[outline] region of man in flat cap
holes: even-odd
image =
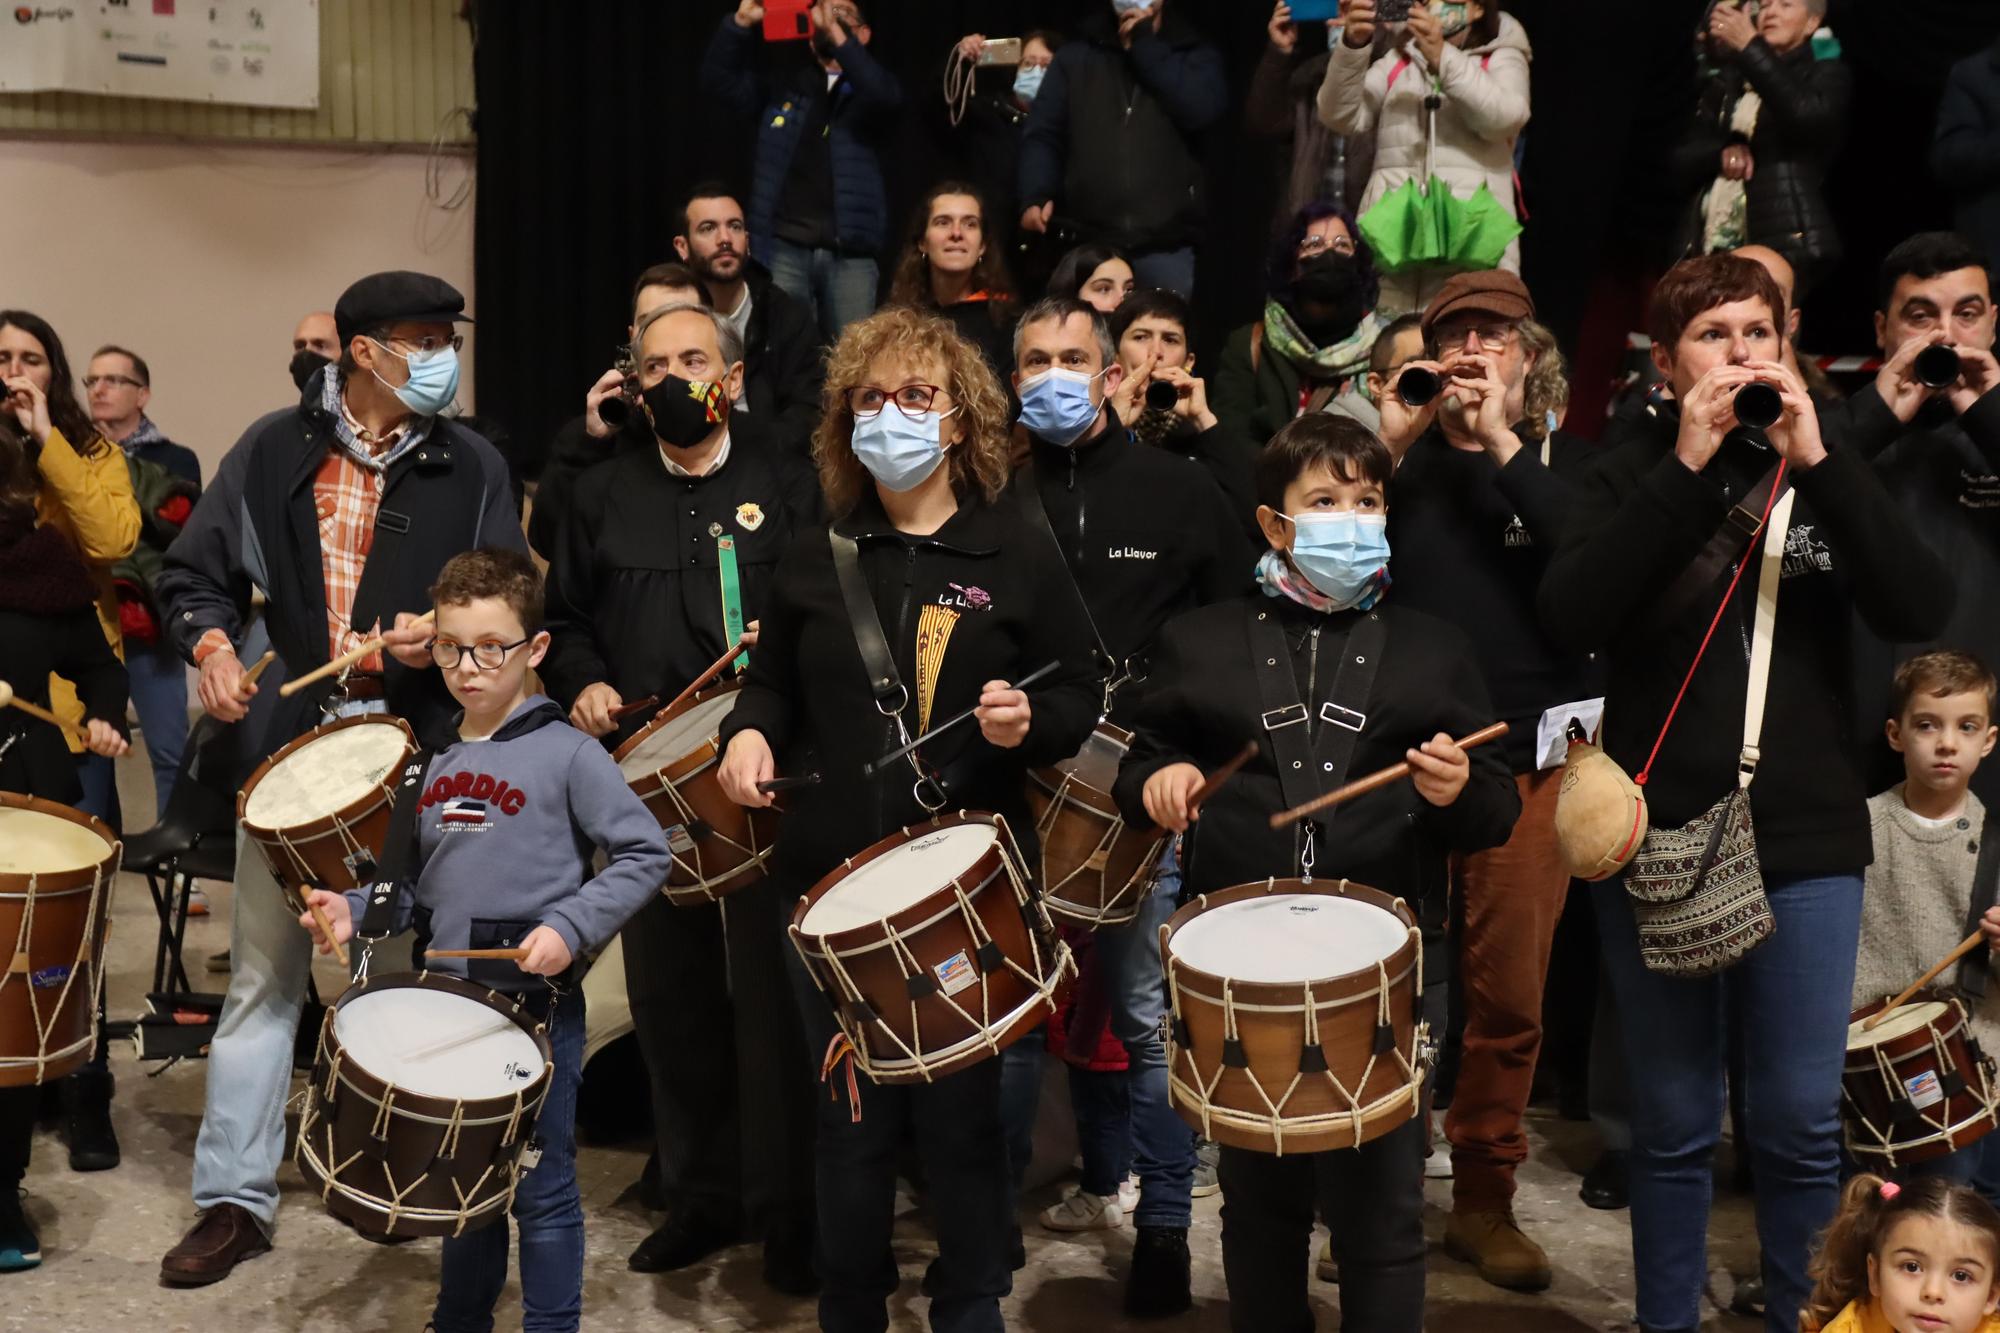
[[[329,719],[385,711],[405,719],[420,738],[450,718],[455,706],[430,660],[428,627],[413,622],[429,604],[428,589],[450,556],[486,545],[526,552],[505,464],[489,443],[443,414],[457,396],[464,297],[441,278],[399,270],[361,278],[334,307],[340,358],[307,376],[299,404],[255,421],[225,458],[203,504],[168,551],[158,586],[172,646],[197,668],[203,709],[225,724],[244,720],[259,686],[247,683],[239,655],[254,591],[264,595],[263,626],[293,679],[383,633],[388,645],[340,675],[255,710],[252,762]],[[238,837],[229,989],[210,1053],[204,1116],[196,1147],[194,1198],[202,1219],[162,1260],[162,1279],[173,1285],[203,1285],[225,1278],[238,1262],[268,1250],[279,1197],[276,1182],[296,1031],[309,978],[311,945],[257,846]]]
[[[1519,276],[1497,269],[1450,277],[1421,315],[1427,360],[1412,362],[1441,376],[1443,390],[1421,408],[1409,408],[1390,385],[1382,395],[1382,436],[1400,461],[1389,495],[1396,599],[1459,625],[1473,644],[1498,716],[1511,724],[1504,745],[1522,801],[1521,817],[1506,845],[1452,860],[1453,950],[1463,992],[1463,1051],[1444,1131],[1450,1142],[1455,1202],[1446,1232],[1446,1247],[1497,1286],[1535,1290],[1552,1280],[1547,1255],[1514,1223],[1514,1172],[1527,1153],[1522,1121],[1541,1039],[1542,994],[1555,930],[1570,882],[1554,838],[1554,811],[1563,755],[1562,726],[1572,714],[1593,725],[1600,691],[1586,655],[1559,649],[1542,631],[1536,610],[1537,585],[1568,521],[1578,474],[1589,463],[1593,445],[1557,429],[1568,398],[1561,357]]]

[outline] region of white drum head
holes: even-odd
[[[1406,941],[1408,928],[1391,912],[1359,900],[1312,894],[1272,894],[1215,907],[1192,918],[1169,939],[1170,955],[1191,968],[1236,981],[1280,984],[1327,980],[1364,970],[1393,955]]]
[[[27,874],[51,874],[88,869],[101,863],[111,852],[111,845],[88,827],[49,813],[0,805],[0,873]]]
[[[1072,775],[1083,784],[1101,793],[1110,793],[1128,746],[1101,729],[1094,732],[1075,757],[1057,762],[1058,771]]]
[[[803,934],[829,935],[872,924],[909,908],[970,868],[999,840],[996,827],[976,822],[933,831],[884,853],[835,884],[810,908],[799,926]]]
[[[371,1075],[410,1093],[446,1099],[476,1100],[507,1096],[532,1086],[546,1064],[533,1038],[510,1018],[484,1004],[455,993],[421,987],[398,986],[356,996],[336,1009],[335,1034],[348,1060]]]
[[[1866,1019],[1851,1023],[1848,1031],[1847,1050],[1866,1049],[1908,1034],[1944,1017],[1950,1008],[1946,1003],[1937,1001],[1919,1001],[1905,1004],[1891,1011],[1872,1029],[1865,1029]]]
[[[308,742],[267,771],[248,794],[243,813],[244,822],[261,828],[278,829],[300,826],[339,812],[374,790],[402,761],[409,745],[405,731],[393,722],[381,721],[344,727]]]
[[[732,691],[702,702],[649,735],[619,762],[620,770],[628,779],[649,776],[675,763],[715,735],[724,719],[734,706],[738,692]]]

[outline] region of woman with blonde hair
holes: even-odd
[[[758,786],[778,774],[822,773],[826,780],[791,791],[771,867],[782,886],[801,893],[846,859],[940,809],[986,810],[1003,815],[1030,866],[1039,858],[1023,795],[1026,771],[1076,754],[1097,719],[1091,637],[1058,551],[1000,498],[1010,474],[1007,399],[978,351],[939,316],[892,306],[848,327],[831,354],[813,453],[833,523],[802,536],[782,560],[744,686],[722,730],[721,784],[731,799],[751,808],[773,804]],[[828,1003],[793,958],[795,987],[815,1053],[824,1051],[828,1095],[816,1098],[821,1328],[881,1329],[897,1278],[890,1245],[897,1149],[912,1127],[928,1180],[939,1250],[925,1282],[933,1330],[1002,1330],[999,1301],[1010,1289],[1013,1198],[999,1115],[1000,1060],[990,1059],[922,1084],[875,1085],[850,1065]],[[906,759],[864,778],[861,768],[969,707],[974,719],[922,741]],[[858,640],[879,627],[894,669],[878,691]],[[868,596],[847,605],[835,563],[853,560]],[[1028,692],[1009,684],[1052,661],[1061,667]]]

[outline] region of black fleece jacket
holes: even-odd
[[[1209,799],[1183,841],[1185,896],[1240,883],[1299,874],[1304,823],[1273,831],[1267,817],[1287,805],[1254,671],[1250,631],[1257,617],[1276,616],[1285,633],[1296,687],[1317,720],[1354,627],[1367,612],[1316,613],[1289,600],[1255,594],[1195,610],[1171,622],[1160,637],[1153,664],[1153,686],[1137,710],[1134,739],[1113,790],[1124,816],[1146,826],[1143,792],[1146,781],[1163,766],[1186,761],[1210,773],[1255,738],[1259,753]],[[1432,925],[1443,919],[1448,853],[1479,851],[1505,842],[1520,812],[1519,795],[1498,746],[1470,750],[1471,776],[1454,805],[1431,806],[1408,780],[1378,789],[1316,819],[1315,872],[1347,876],[1406,899]],[[1402,761],[1406,750],[1442,732],[1460,736],[1496,720],[1466,636],[1444,621],[1396,604],[1393,592],[1375,611],[1386,621],[1386,641],[1364,710],[1366,718],[1345,776],[1350,779]],[[1333,775],[1320,775],[1318,790],[1329,790]],[[1331,724],[1314,720],[1314,741]]]
[[[1781,877],[1858,872],[1873,860],[1870,827],[1850,730],[1849,618],[1855,611],[1877,633],[1894,640],[1927,638],[1945,625],[1953,600],[1953,578],[1857,450],[1835,447],[1817,466],[1791,475],[1798,493],[1786,546],[1758,773],[1750,794],[1764,874]],[[1639,774],[1729,580],[1729,572],[1665,624],[1655,610],[1663,595],[1719,528],[1730,510],[1778,460],[1775,452],[1754,433],[1733,433],[1698,475],[1675,457],[1678,413],[1669,403],[1638,422],[1591,474],[1569,531],[1541,586],[1540,605],[1546,628],[1558,644],[1609,653],[1605,748],[1631,775]],[[1753,561],[1693,678],[1646,787],[1650,818],[1656,827],[1678,826],[1696,818],[1731,787],[1741,746],[1756,572]]]
[[[1055,550],[1026,527],[1015,505],[962,498],[958,512],[930,536],[908,536],[892,527],[872,491],[835,529],[857,541],[860,565],[910,704],[902,712],[911,737],[975,704],[987,680],[1015,680],[1053,660],[1062,668],[1028,689],[1032,722],[1023,745],[1005,750],[987,742],[971,718],[922,747],[920,754],[948,783],[949,809],[991,810],[1003,814],[1032,866],[1038,853],[1024,798],[1026,771],[1076,754],[1094,725],[1099,705],[1088,630]],[[820,772],[822,782],[787,794],[775,859],[785,874],[808,886],[838,863],[898,829],[927,817],[912,795],[914,773],[901,761],[866,779],[860,768],[899,746],[894,723],[878,711],[839,589],[825,527],[805,531],[781,560],[744,687],[721,728],[723,744],[745,729],[763,733],[782,775]],[[927,716],[917,657],[919,631],[940,642]]]

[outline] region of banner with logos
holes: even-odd
[[[54,0],[9,4],[0,0],[0,93],[53,91],[288,108],[316,108],[319,103],[319,0]]]

